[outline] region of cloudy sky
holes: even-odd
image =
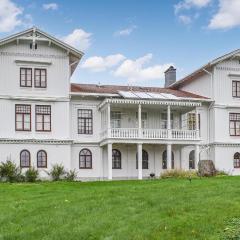
[[[1,38],[30,27],[35,26],[57,37],[83,51],[85,55],[76,71],[72,77],[72,82],[112,84],[156,86],[163,86],[163,80],[164,72],[168,66],[173,65],[177,68],[179,79],[214,58],[240,47],[240,0],[120,0],[61,0],[57,1],[10,0],[0,0],[0,34]]]

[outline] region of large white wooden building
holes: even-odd
[[[167,169],[196,169],[198,161],[208,159],[213,160],[217,169],[222,170],[235,175],[240,174],[240,50],[229,53],[207,64],[180,81],[176,81],[176,69],[170,67],[165,73],[165,88],[128,86],[120,86],[81,84],[70,83],[71,76],[81,59],[83,53],[36,28],[30,29],[0,40],[0,161],[12,160],[25,170],[31,166],[38,168],[42,178],[47,177],[46,172],[55,164],[63,164],[66,170],[77,169],[79,179],[141,179],[147,177],[152,173],[158,176]]]

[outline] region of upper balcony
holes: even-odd
[[[104,139],[108,138],[119,139],[150,139],[155,140],[153,139],[178,140],[200,140],[199,133],[198,135],[198,130],[194,130],[174,129],[169,130],[167,129],[148,129],[128,128],[110,128],[109,130],[105,130],[101,132],[101,138]]]
[[[160,141],[185,142],[197,142],[201,140],[199,132],[199,116],[197,108],[202,104],[198,101],[155,101],[120,99],[106,99],[99,107],[101,114],[101,140],[102,142],[110,140],[114,142],[129,142],[138,140],[143,142]]]

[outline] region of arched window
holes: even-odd
[[[91,169],[92,167],[92,154],[90,150],[88,149],[82,149],[79,154],[79,168],[82,169]]]
[[[238,152],[237,151],[234,155],[234,168],[240,168],[240,153]]]
[[[121,152],[119,150],[115,149],[113,149],[112,152],[112,168],[115,169],[121,169]]]
[[[26,168],[30,167],[31,163],[29,162],[31,161],[30,156],[30,152],[27,150],[22,150],[20,153],[20,167],[22,168]]]
[[[167,169],[167,151],[165,150],[162,155],[162,169]],[[174,169],[174,154],[172,150],[171,155],[171,168]]]
[[[47,168],[47,155],[46,151],[43,150],[39,150],[37,153],[37,167],[40,168]]]
[[[195,152],[193,149],[189,154],[189,169],[195,169]]]
[[[148,155],[147,151],[143,150],[142,151],[142,169],[148,169]],[[136,155],[136,167],[138,170],[138,152]]]

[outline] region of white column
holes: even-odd
[[[195,111],[195,118],[196,122],[195,120],[196,124],[196,137],[198,140],[199,136],[199,123],[198,110],[196,106]]]
[[[137,144],[137,149],[138,155],[137,153],[138,157],[138,179],[141,180],[142,178],[142,144]]]
[[[171,112],[170,105],[168,105],[167,108],[167,126],[168,134],[168,138],[169,138],[173,137],[171,135]]]
[[[107,123],[108,137],[109,139],[111,136],[111,110],[110,103],[108,103],[107,106]]]
[[[141,104],[139,104],[138,107],[138,130],[139,138],[141,138],[141,131],[142,125],[142,121],[141,116],[142,118],[141,114],[142,116],[141,111]]]
[[[171,144],[167,144],[167,169],[170,170],[171,168],[171,160],[172,146]]]
[[[108,158],[108,180],[112,180],[112,144],[110,143],[109,142],[107,146]]]
[[[195,145],[195,166],[197,170],[198,166],[198,163],[200,159],[200,158],[199,155],[200,157],[199,153],[200,155],[199,145]]]

